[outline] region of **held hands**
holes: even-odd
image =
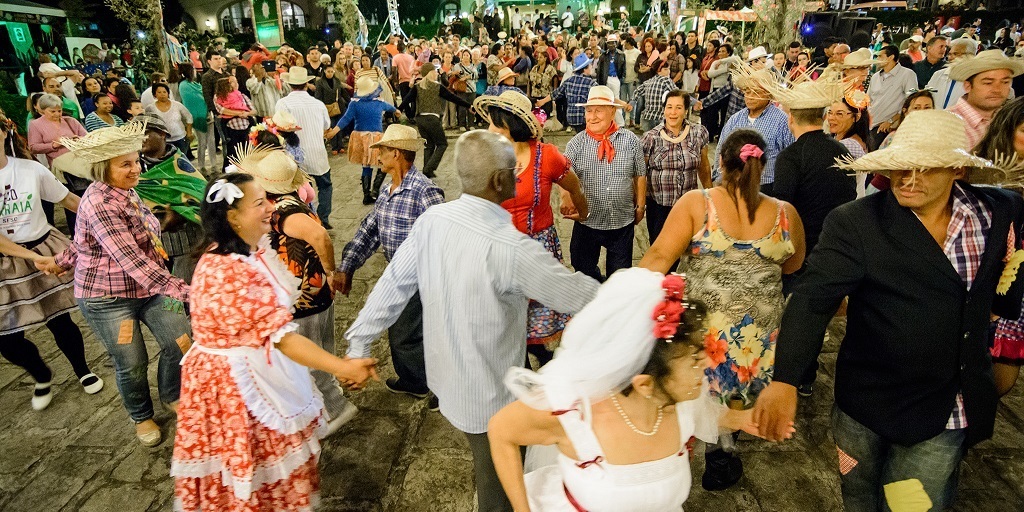
[[[703,102],[698,100],[699,101],[694,102],[693,107],[694,111],[698,112],[702,110],[703,108]]]
[[[48,275],[62,276],[68,271],[56,263],[53,257],[43,257],[41,256],[33,261],[37,269]]]
[[[336,126],[326,131],[325,130],[324,137],[326,139],[331,139],[337,135],[340,131],[340,129]]]
[[[780,382],[772,382],[761,392],[753,410],[753,422],[759,430],[760,434],[756,434],[770,441],[780,441],[791,438],[794,431],[794,424],[797,402],[797,389],[792,385]]]
[[[336,271],[331,275],[329,283],[332,290],[336,293],[340,293],[347,297],[351,290],[351,285],[352,275],[346,272]]]
[[[338,380],[346,389],[355,390],[361,390],[366,384],[369,379],[380,381],[375,366],[379,360],[371,358],[353,359],[345,357],[334,375]]]
[[[575,206],[569,193],[563,190],[561,194],[560,207],[560,212],[565,219],[577,221],[581,221],[585,220]]]

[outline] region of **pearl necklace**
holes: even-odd
[[[663,406],[657,406],[657,417],[651,431],[647,432],[640,430],[629,418],[621,406],[614,393],[609,395],[616,409],[625,422],[631,429],[634,433],[645,436],[655,436],[659,430],[663,417]]]

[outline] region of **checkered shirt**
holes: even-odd
[[[444,202],[443,191],[413,166],[394,191],[390,191],[391,179],[385,182],[371,212],[364,218],[357,230],[353,239],[344,248],[340,268],[342,272],[351,273],[362,266],[365,262],[379,247],[383,246],[385,259],[390,262],[398,248],[406,239],[416,219],[429,207]]]
[[[706,97],[702,101],[702,105],[706,108],[728,98],[728,104],[726,112],[726,119],[730,118],[736,113],[745,108],[745,96],[742,91],[731,82],[713,91]]]
[[[592,77],[581,74],[573,74],[562,82],[551,94],[552,100],[564,100],[567,105],[567,119],[570,126],[581,126],[585,124],[585,109],[580,104],[586,103],[591,88],[597,85],[596,80]]]
[[[992,120],[991,115],[987,116],[968,103],[965,96],[962,96],[950,110],[964,119],[965,129],[968,140],[968,147],[974,147],[986,133]]]
[[[773,104],[769,104],[759,117],[752,122],[749,118],[749,110],[744,108],[731,117],[726,123],[720,135],[720,141],[724,142],[733,131],[744,128],[753,129],[761,134],[767,144],[766,156],[767,162],[761,177],[761,185],[774,183],[774,171],[777,158],[780,152],[796,141],[788,125],[788,119],[785,113]],[[713,179],[716,183],[720,178],[720,171],[718,164],[722,143],[717,145],[715,157],[713,161]]]
[[[643,150],[639,137],[630,131],[620,128],[609,138],[616,152],[612,162],[597,159],[599,143],[585,131],[574,136],[568,143],[564,154],[570,161],[573,170],[579,179],[589,206],[589,216],[583,224],[594,229],[608,230],[622,228],[634,221],[635,197],[633,182],[634,178],[646,175],[646,167]]]
[[[647,165],[648,179],[647,195],[660,205],[671,206],[686,192],[697,188],[697,174],[701,159],[701,153],[709,142],[709,133],[705,126],[688,123],[689,131],[685,140],[675,143],[664,140],[660,134],[664,126],[663,122],[643,135],[641,141]]]
[[[642,97],[644,101],[644,109],[641,115],[641,120],[658,121],[662,120],[664,113],[664,107],[665,95],[669,92],[679,88],[669,78],[661,75],[657,75],[645,81],[639,85],[633,95],[632,102],[635,103]]]
[[[66,269],[74,269],[75,293],[76,298],[92,298],[108,296],[127,298],[145,298],[161,294],[184,301],[188,300],[188,287],[182,280],[172,276],[166,269],[143,222],[147,223],[151,232],[159,233],[159,222],[139,198],[135,191],[116,188],[101,182],[93,182],[82,196],[79,208],[75,240],[66,250],[55,258],[57,264]]]
[[[508,91],[512,91],[517,92],[526,96],[526,93],[519,87],[498,84],[496,85],[492,85],[486,88],[483,95],[488,96],[498,96],[504,92]]]
[[[222,115],[222,119],[226,119],[225,124],[228,128],[235,130],[244,130],[249,128],[250,122],[248,117],[223,117],[223,112],[224,108],[220,103],[215,100],[214,105],[217,112]],[[253,104],[247,96],[243,94],[242,97],[249,111],[252,112],[256,110]]]

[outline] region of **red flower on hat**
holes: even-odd
[[[656,338],[670,340],[675,336],[686,308],[682,301],[685,296],[685,279],[681,276],[674,273],[665,277],[661,284],[665,294],[664,300],[655,307],[652,317],[655,321],[654,334]]]

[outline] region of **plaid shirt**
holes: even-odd
[[[700,165],[702,152],[709,142],[709,133],[705,126],[687,123],[689,131],[684,141],[677,143],[668,142],[660,136],[664,126],[663,122],[643,135],[641,142],[647,165],[648,179],[647,196],[661,206],[671,206],[686,192],[697,188],[697,172]]]
[[[749,110],[744,108],[728,119],[722,130],[719,141],[725,141],[732,132],[738,129],[745,128],[753,129],[760,133],[767,144],[766,156],[767,162],[761,177],[761,185],[774,183],[774,175],[775,163],[780,152],[796,141],[788,124],[788,119],[785,113],[773,104],[769,104],[759,117],[751,122],[749,118]],[[718,144],[713,162],[713,180],[717,182],[720,177],[720,170],[718,164],[722,144]]]
[[[968,103],[965,96],[962,96],[950,110],[964,119],[965,129],[968,140],[968,147],[974,147],[986,133],[992,120],[991,114],[987,116]]]
[[[393,193],[390,189],[390,179],[384,184],[372,211],[363,219],[352,240],[344,248],[340,268],[341,272],[352,273],[362,266],[378,247],[383,246],[385,259],[390,262],[400,245],[404,242],[418,217],[429,207],[444,202],[443,191],[413,166]]]
[[[741,90],[734,86],[731,81],[724,86],[712,91],[705,99],[701,100],[704,107],[716,104],[724,99],[728,98],[728,104],[726,112],[726,119],[730,118],[736,113],[745,108],[745,96]]]
[[[224,120],[226,127],[235,130],[244,130],[249,128],[250,122],[248,117],[231,117],[227,118],[223,117],[224,107],[220,103],[215,100],[214,105],[217,113],[221,115]],[[256,110],[249,98],[243,94],[242,97],[249,111],[252,112]]]
[[[574,136],[568,143],[564,154],[570,161],[572,169],[578,177],[589,206],[589,217],[582,223],[590,228],[605,230],[618,229],[634,222],[635,217],[635,196],[633,179],[647,174],[643,150],[638,137],[632,132],[625,129],[619,129],[609,138],[615,150],[615,156],[611,163],[597,158],[599,143],[585,131]]]
[[[552,100],[564,100],[567,104],[567,119],[570,126],[581,126],[585,124],[585,109],[580,104],[586,103],[591,88],[597,85],[596,81],[593,77],[577,73],[564,80],[551,94]]]
[[[984,253],[987,234],[992,222],[992,212],[982,201],[966,193],[959,184],[954,184],[952,192],[952,215],[946,233],[946,239],[943,251],[969,290],[979,267]],[[950,429],[967,428],[967,420],[962,393],[958,393],[953,411],[945,428]]]
[[[116,188],[101,182],[93,182],[83,195],[79,206],[75,240],[71,246],[54,259],[62,268],[74,268],[76,298],[91,298],[111,296],[125,298],[144,298],[162,294],[186,302],[188,298],[188,285],[168,272],[152,241],[150,231],[159,237],[159,221],[142,202],[135,191]]]
[[[517,92],[526,96],[526,93],[520,88],[515,86],[511,86],[500,84],[492,85],[486,88],[483,95],[492,96],[498,96],[504,92],[508,91],[512,91]]]
[[[655,75],[655,76],[641,83],[637,88],[633,96],[632,101],[635,105],[642,96],[644,103],[644,109],[641,115],[641,120],[657,121],[662,119],[664,112],[664,101],[666,93],[679,88],[669,78],[661,75]]]

